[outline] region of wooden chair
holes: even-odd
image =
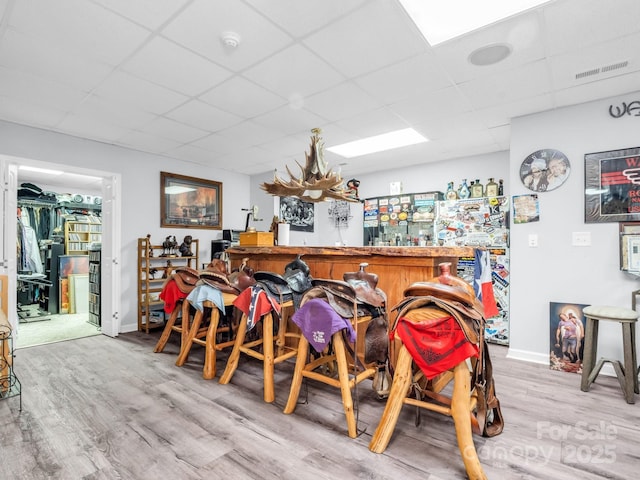
[[[233,345],[235,340],[230,340],[223,342],[218,342],[218,335],[225,333],[232,334],[232,327],[229,321],[228,325],[220,326],[220,310],[210,301],[203,301],[203,311],[196,309],[194,317],[189,328],[176,363],[177,366],[182,366],[186,363],[193,344],[196,344],[205,347],[205,354],[203,370],[203,378],[209,380],[215,378],[216,372],[216,352]],[[233,302],[237,296],[229,293],[222,293],[224,306],[229,307],[233,306]],[[186,308],[188,316],[188,305]],[[189,301],[184,302],[189,305]]]
[[[271,404],[275,399],[274,374],[274,366],[297,355],[297,346],[291,346],[291,342],[286,341],[290,338],[299,338],[299,334],[288,331],[287,327],[289,315],[293,310],[293,301],[287,301],[281,305],[281,317],[277,335],[274,337],[273,316],[272,310],[261,317],[261,321],[256,324],[254,328],[261,328],[260,338],[246,340],[247,326],[247,315],[243,314],[238,327],[233,348],[227,361],[226,367],[219,381],[220,384],[228,384],[236,370],[238,365],[240,354],[244,354],[263,362],[264,401]]]
[[[365,380],[375,376],[377,369],[374,364],[364,365],[364,333],[371,318],[370,316],[356,318],[354,327],[356,331],[356,344],[347,349],[342,329],[332,335],[332,351],[323,353],[319,358],[309,358],[309,342],[304,336],[300,337],[296,362],[289,397],[283,412],[288,415],[295,411],[303,378],[308,378],[340,389],[342,401],[347,423],[347,430],[349,437],[353,438],[357,437],[357,427],[353,399],[351,391],[355,386]],[[325,371],[331,371],[334,365],[337,365],[338,378],[321,373]],[[357,362],[348,350],[353,351],[358,358]]]

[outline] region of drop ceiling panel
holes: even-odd
[[[62,121],[66,114],[64,111],[49,107],[37,102],[33,103],[29,100],[23,100],[19,99],[14,96],[7,97],[0,94],[0,118],[11,122],[49,129],[55,129],[58,124]]]
[[[163,31],[163,35],[188,48],[228,68],[236,70],[245,68],[272,54],[290,44],[291,37],[276,27],[268,20],[241,1],[225,2],[223,9],[219,3],[208,0],[195,0],[192,5],[173,20]],[[221,36],[226,30],[239,34],[240,42],[236,48],[229,48],[222,43]]]
[[[398,2],[370,1],[353,13],[348,15],[305,39],[304,43],[326,61],[349,78],[376,70],[426,51],[427,45],[408,18]],[[367,18],[366,22],[362,21],[363,16]]]
[[[355,116],[363,113],[381,108],[383,106],[381,102],[364,91],[351,82],[346,82],[309,97],[305,101],[305,109],[312,111],[327,120],[332,122]]]
[[[102,6],[154,31],[190,2],[188,0],[137,0],[133,1],[129,0],[93,0]]]
[[[170,118],[192,126],[209,132],[213,132],[227,128],[242,121],[241,118],[235,115],[221,110],[213,106],[198,100],[192,100],[164,115]]]
[[[0,65],[60,83],[88,92],[97,84],[109,75],[114,67],[88,58],[82,58],[78,55],[68,50],[59,48],[53,43],[21,33],[13,29],[7,29],[0,43]]]
[[[165,39],[156,37],[126,62],[122,66],[123,70],[139,77],[166,87],[188,96],[197,95],[220,83],[230,76],[231,72],[192,52]]]
[[[178,143],[188,143],[206,136],[209,134],[208,132],[167,118],[159,117],[148,124],[141,128],[142,132],[164,138],[170,139]]]
[[[157,114],[161,114],[171,110],[188,101],[189,97],[157,84],[142,79],[121,71],[116,71],[102,82],[94,91],[95,95],[102,98],[122,102],[130,106],[134,106],[146,112]]]
[[[244,72],[243,75],[257,84],[261,85],[287,99],[294,99],[298,96],[303,98],[309,95],[326,89],[339,83],[344,79],[337,71],[306,48],[299,45],[294,45],[278,53]]]
[[[416,95],[411,98],[393,104],[389,107],[399,116],[410,123],[419,123],[427,118],[436,118],[449,117],[471,111],[472,106],[468,98],[456,87],[450,87],[439,90],[426,92]]]
[[[9,26],[19,31],[38,38],[72,52],[80,53],[84,57],[90,57],[114,65],[118,64],[149,36],[149,31],[120,16],[106,10],[102,6],[83,0],[42,1],[38,0],[21,0],[15,2]]]
[[[335,122],[336,125],[345,131],[351,133],[352,137],[346,141],[351,141],[359,139],[361,137],[366,137],[383,134],[392,131],[406,128],[410,126],[408,122],[399,117],[393,110],[387,107],[369,112],[350,118]],[[335,145],[334,141],[330,138],[326,138],[327,145]]]
[[[640,3],[636,0],[618,0],[614,2],[598,0],[562,1],[551,2],[544,10],[544,15],[546,26],[546,37],[545,41],[549,55],[554,55],[591,46],[633,33],[638,32],[640,20]]]
[[[277,108],[285,104],[286,100],[282,97],[273,93],[266,89],[240,76],[234,76],[211,90],[201,95],[199,99],[226,111],[234,113],[244,118],[251,118]]]
[[[634,72],[624,75],[616,76],[595,82],[589,83],[558,91],[554,95],[556,103],[559,107],[577,104],[624,94],[631,92],[630,101],[634,101],[640,99],[640,72]]]
[[[253,121],[266,127],[271,127],[282,135],[289,135],[309,131],[313,128],[321,126],[325,121],[323,118],[309,111],[305,108],[294,108],[288,104],[271,112],[256,117]],[[268,139],[264,141],[272,140]]]
[[[138,131],[130,131],[118,139],[119,142],[134,149],[147,152],[151,152],[160,154],[178,147],[181,143],[170,139],[165,136],[160,136]]]

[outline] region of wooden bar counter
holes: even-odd
[[[453,273],[459,257],[474,256],[474,247],[328,247],[282,246],[254,247],[235,246],[225,250],[231,257],[232,268],[237,268],[244,258],[249,258],[249,266],[256,271],[270,271],[282,274],[286,265],[299,254],[309,267],[313,278],[342,280],[344,273],[358,271],[360,263],[368,263],[367,271],[379,275],[379,287],[386,293],[389,309],[402,301],[404,289],[414,282],[425,281],[437,276],[438,265],[443,262],[451,262]]]

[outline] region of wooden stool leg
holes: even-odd
[[[636,349],[632,347],[632,367],[636,369],[632,373],[634,381],[634,392],[638,395],[640,392],[638,378],[640,369],[636,368],[637,364],[637,354]],[[636,344],[636,322],[630,322],[631,340],[631,346],[634,347]]]
[[[194,316],[194,320],[189,329],[186,340],[182,346],[181,345],[181,350],[177,360],[176,361],[176,366],[183,366],[186,362],[195,337],[201,325],[204,313],[197,309]]]
[[[347,363],[346,351],[341,331],[337,331],[332,337],[335,353],[339,380],[343,406],[347,422],[348,433],[349,437],[354,438],[357,436],[357,429],[351,392],[349,378],[349,367]]]
[[[404,345],[402,345],[398,354],[394,376],[389,396],[387,400],[385,408],[380,421],[369,444],[369,449],[375,453],[383,453],[387,446],[394,431],[395,427],[412,379],[412,373],[411,369],[412,361],[412,357]]]
[[[264,401],[267,403],[272,403],[275,399],[274,376],[274,350],[273,327],[273,316],[271,311],[262,318],[263,332],[263,363]]]
[[[182,307],[180,301],[174,308],[156,345],[154,349],[154,353],[161,353],[166,345],[170,337],[170,335],[177,320],[178,314]]]
[[[213,379],[215,377],[216,369],[216,351],[215,347],[220,315],[220,311],[215,307],[213,307],[211,314],[210,324],[206,334],[205,349],[205,356],[203,372],[203,378],[207,380]]]
[[[181,336],[181,350],[183,345],[185,345],[189,334],[190,328],[190,310],[191,306],[190,302],[185,298],[182,303],[182,313]]]
[[[462,361],[454,369],[454,381],[451,408],[452,417],[454,421],[459,449],[464,463],[467,474],[470,480],[487,480],[479,460],[472,436],[471,420],[469,415],[470,407],[470,373],[466,361]]]
[[[229,356],[225,369],[219,380],[219,384],[228,384],[232,377],[238,365],[240,354],[241,353],[240,348],[244,341],[247,329],[247,318],[246,314],[243,314],[236,333],[236,339],[232,351]]]
[[[588,392],[591,382],[589,378],[596,362],[597,348],[598,330],[599,322],[589,317],[587,317],[586,331],[584,349],[583,368],[581,380],[581,391]]]
[[[626,402],[633,405],[635,401],[634,395],[637,390],[637,374],[635,370],[636,360],[634,354],[635,346],[632,342],[632,324],[629,322],[621,322],[623,333],[623,344],[624,366],[624,386],[623,388]]]
[[[292,381],[289,397],[283,412],[289,414],[293,413],[296,407],[299,396],[301,386],[303,377],[302,373],[306,364],[309,348],[309,344],[306,338],[301,334],[298,345],[298,350]]]

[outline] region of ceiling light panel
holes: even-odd
[[[369,154],[421,143],[426,142],[429,140],[420,134],[412,128],[408,128],[362,139],[355,141],[327,148],[326,150],[346,158],[350,158]]]

